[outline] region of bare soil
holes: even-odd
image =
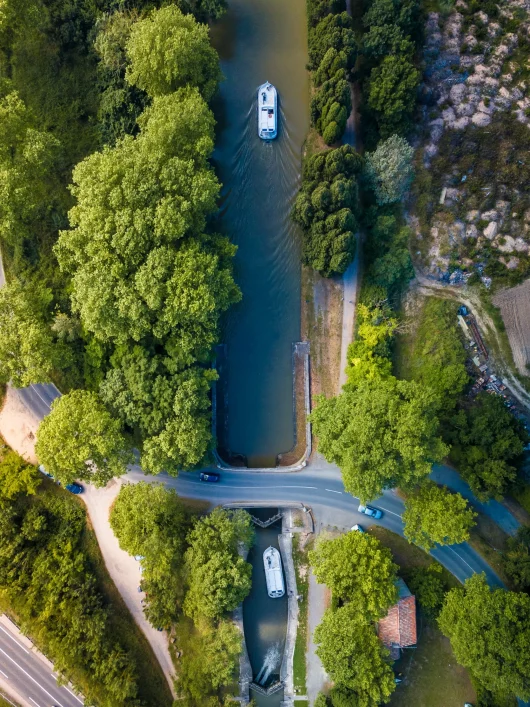
[[[523,283],[515,287],[499,291],[493,298],[494,305],[500,308],[513,355],[514,362],[520,375],[529,376],[530,352],[530,279]]]
[[[342,334],[342,324],[343,290],[341,278],[324,278],[310,268],[302,266],[302,339],[310,341],[311,373],[311,395],[313,403],[315,396],[322,394],[329,398],[336,394],[339,377]]]
[[[27,408],[19,396],[17,389],[8,386],[0,414],[0,433],[10,447],[32,464],[39,463],[35,454],[35,447],[36,435],[40,422]]]

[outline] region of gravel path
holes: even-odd
[[[321,621],[325,610],[327,606],[328,596],[328,592],[326,586],[318,583],[311,571],[309,578],[308,613],[308,648],[306,656],[307,668],[306,686],[310,705],[313,705],[318,694],[325,684],[328,678],[326,673],[319,658],[316,654],[316,646],[314,642],[314,631]]]
[[[344,274],[343,279],[343,284],[344,290],[342,331],[341,354],[339,380],[339,393],[346,381],[346,375],[345,371],[347,363],[347,354],[348,348],[353,339],[359,276],[360,250],[360,240],[357,236],[357,245],[355,258]]]

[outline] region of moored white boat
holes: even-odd
[[[267,81],[258,88],[258,134],[261,139],[268,140],[274,139],[277,135],[277,92],[275,87]]]
[[[280,552],[275,548],[271,546],[264,551],[263,556],[264,565],[268,595],[272,598],[278,598],[283,596],[285,592]]]

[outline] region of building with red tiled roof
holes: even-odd
[[[397,584],[399,592],[399,599],[397,604],[390,608],[387,616],[378,622],[378,634],[380,639],[386,647],[390,649],[392,658],[397,659],[400,653],[400,649],[409,646],[415,645],[417,641],[416,614],[416,607],[415,598],[412,594],[403,580],[399,579]]]

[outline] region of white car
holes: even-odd
[[[351,527],[351,531],[357,531],[363,533],[364,533],[364,531],[362,527],[360,525],[356,524],[355,525]]]
[[[382,511],[373,507],[366,505],[360,504],[357,511],[375,519],[379,519],[383,516]]]

